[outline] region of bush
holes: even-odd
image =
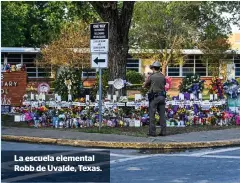
[[[104,69],[103,71],[102,69],[102,96],[106,96],[108,90],[107,86],[108,88],[108,82],[110,77],[109,70]],[[96,75],[96,82],[92,89],[93,89],[91,95],[95,97],[96,96],[98,91],[99,91],[99,71]]]
[[[68,89],[66,85],[65,84],[65,80],[71,80],[72,84],[71,89],[71,93],[73,100],[77,98],[81,97],[82,87],[82,79],[81,81],[82,70],[76,69],[69,69],[62,71],[57,78],[53,84],[53,85],[55,89],[55,93],[56,93],[61,96],[62,100],[67,101],[68,97]]]
[[[130,71],[132,70],[128,71],[127,70],[126,76],[126,80],[131,83],[134,84],[141,84],[144,82],[144,78],[143,75],[135,71]]]

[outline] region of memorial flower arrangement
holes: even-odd
[[[183,93],[187,92],[188,93],[192,93],[194,94],[196,98],[198,98],[198,94],[202,92],[204,88],[204,83],[205,81],[200,79],[200,76],[198,75],[189,75],[185,77],[181,83],[179,87],[180,92]]]
[[[217,77],[213,77],[211,81],[211,83],[209,87],[209,93],[212,94],[217,94],[218,96],[218,98],[223,99],[224,97],[224,89],[222,79],[221,79]]]
[[[240,86],[237,80],[233,79],[229,80],[227,80],[223,85],[224,92],[226,95],[232,99],[236,99],[240,93]]]
[[[73,103],[69,103],[69,107],[66,107],[64,102],[65,107],[52,105],[46,106],[36,107],[32,107],[26,104],[26,107],[16,107],[14,111],[25,115],[25,120],[31,124],[34,120],[34,126],[37,127],[51,126],[57,128],[83,128],[88,127],[99,126],[99,118],[98,107],[86,102],[85,106],[73,106]],[[173,102],[173,101],[166,107],[166,115],[168,123],[170,122],[171,126],[208,125],[212,124],[221,125],[226,125],[230,123],[234,117],[230,118],[230,114],[226,113],[226,105],[219,105],[212,107],[208,109],[202,108],[200,103],[192,101],[183,101]],[[144,125],[149,124],[148,108],[146,105],[145,100],[141,105],[140,102],[142,101],[138,101],[137,106],[131,106],[128,110],[128,106],[122,107],[117,105],[109,106],[109,103],[103,106],[103,126],[115,127],[132,126],[139,124]],[[159,117],[157,113],[155,118],[158,123]],[[81,99],[77,101],[79,101],[80,105],[85,101]]]

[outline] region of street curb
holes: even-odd
[[[222,141],[190,142],[161,142],[157,143],[137,142],[118,142],[98,141],[78,140],[64,139],[42,138],[38,137],[20,136],[6,135],[2,135],[1,139],[4,141],[22,142],[33,143],[47,144],[62,145],[79,147],[83,147],[114,148],[135,149],[187,149],[202,148],[219,147],[236,146],[240,146],[240,139],[226,140]]]

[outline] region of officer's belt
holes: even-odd
[[[166,96],[166,92],[164,91],[160,91],[162,92],[153,92],[154,97],[163,96],[165,97]]]

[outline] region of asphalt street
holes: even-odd
[[[240,147],[228,147],[230,148],[207,149],[203,149],[187,151],[173,152],[163,152],[155,150],[133,150],[111,149],[110,152],[110,183],[146,183],[150,182],[159,183],[240,183]],[[2,151],[30,151],[34,152],[43,151],[60,151],[58,152],[67,151],[71,154],[72,151],[85,152],[93,152],[97,150],[99,152],[104,152],[108,149],[101,149],[85,148],[62,146],[35,144],[8,142],[2,142]],[[66,174],[62,173],[60,174],[55,172],[47,173],[46,172],[40,173],[35,172],[31,174],[27,173],[19,175],[5,176],[3,167],[7,165],[11,165],[12,162],[8,162],[2,153],[2,182],[36,182],[40,180],[46,180],[43,182],[55,182],[54,178],[62,177],[62,181],[67,182],[68,179]],[[80,182],[78,176],[75,182]]]

